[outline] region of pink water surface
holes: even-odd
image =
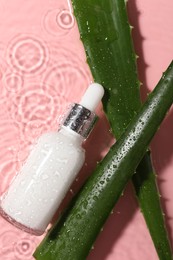
[[[28,1],[20,0],[9,1],[5,0],[0,0],[0,141],[0,195],[4,192],[27,156],[36,138],[46,131],[56,130],[62,114],[69,103],[78,101],[92,79],[91,74],[85,60],[85,54],[80,40],[76,23],[71,11],[70,3],[66,0],[32,0]],[[128,5],[130,22],[134,26],[133,35],[136,52],[140,57],[138,61],[140,79],[144,83],[141,89],[144,100],[147,92],[153,88],[172,59],[173,47],[172,15],[173,1],[153,0],[129,0]],[[87,259],[92,260],[139,260],[158,260],[157,256],[142,216],[135,201],[132,188],[129,184],[123,196],[118,203],[97,240],[92,251]],[[153,160],[158,176],[158,185],[162,195],[161,199],[166,217],[166,222],[172,242],[173,234],[173,193],[172,189],[173,177],[172,171],[173,167],[173,141],[172,137],[173,127],[172,112],[170,112],[152,143]],[[0,217],[0,259],[5,260],[33,260],[32,254],[37,246],[44,236],[35,237],[15,228]],[[93,170],[97,161],[101,159],[112,143],[112,138],[109,132],[109,126],[100,107],[98,111],[101,118],[86,147],[87,151],[86,162],[82,171],[68,196],[67,202],[78,189],[80,185]],[[96,146],[91,146],[94,141]],[[100,134],[99,128],[103,128]],[[103,137],[106,141],[102,143]]]

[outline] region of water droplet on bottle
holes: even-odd
[[[60,177],[60,172],[56,171],[55,170],[55,174],[54,172],[55,176]]]
[[[28,200],[26,203],[28,207],[29,206],[31,205],[31,201]]]
[[[46,180],[50,177],[48,175],[44,174],[43,173],[42,178],[44,180]]]
[[[64,158],[58,158],[56,159],[59,163],[66,164],[68,163],[68,159]]]
[[[15,212],[14,215],[17,216],[22,214],[21,211],[17,211],[19,212]]]
[[[22,186],[26,183],[25,182],[23,179],[20,183],[21,187]]]

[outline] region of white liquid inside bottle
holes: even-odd
[[[54,215],[72,183],[83,165],[85,158],[85,152],[82,147],[82,143],[92,129],[95,119],[95,115],[92,111],[95,109],[102,97],[104,92],[102,86],[96,83],[90,85],[82,99],[80,104],[74,104],[59,131],[44,134],[39,138],[37,142],[22,168],[11,183],[8,190],[3,195],[1,199],[0,212],[4,218],[16,226],[30,233],[37,235],[43,234]]]

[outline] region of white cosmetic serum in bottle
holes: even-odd
[[[35,235],[39,235],[43,234],[54,215],[83,164],[85,159],[85,152],[82,147],[82,143],[87,137],[93,127],[96,120],[96,115],[94,111],[103,96],[104,92],[103,87],[99,84],[93,83],[87,89],[79,104],[72,104],[71,108],[68,112],[58,132],[52,132],[44,134],[39,138],[28,158],[19,172],[15,177],[7,190],[1,197],[0,212],[3,217],[12,224],[25,231]]]

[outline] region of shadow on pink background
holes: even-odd
[[[12,179],[23,163],[38,136],[45,132],[57,129],[62,114],[69,103],[78,101],[92,79],[89,69],[85,61],[85,54],[80,40],[76,23],[71,13],[71,8],[68,0],[30,1],[19,0],[11,1],[0,0],[0,115],[0,195],[4,192]],[[142,1],[128,0],[128,6],[130,23],[134,26],[133,34],[136,53],[140,56],[138,63],[140,80],[144,83],[141,89],[143,101],[148,91],[153,89],[172,58],[173,49],[172,12],[173,4],[171,0],[167,0],[165,5],[164,0]],[[87,260],[97,260],[135,260],[158,259],[146,226],[135,200],[131,184],[129,184],[120,200],[105,225],[103,231],[99,236]],[[172,173],[173,163],[173,142],[172,135],[173,129],[172,112],[170,112],[152,142],[152,157],[158,177],[159,188],[162,195],[161,199],[166,217],[166,223],[172,241],[173,233],[173,198],[172,189],[173,177]],[[7,260],[29,260],[33,259],[32,254],[37,246],[44,236],[38,237],[28,234],[15,228],[0,217],[0,259]],[[64,202],[65,206],[94,168],[96,164],[106,153],[113,141],[109,131],[109,126],[100,106],[98,110],[100,120],[86,144],[86,163]]]

